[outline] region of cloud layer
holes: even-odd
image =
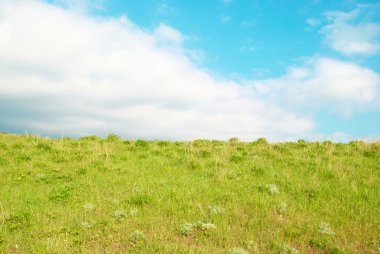
[[[104,134],[108,132],[115,132],[123,136],[161,138],[189,139],[194,138],[216,138],[223,139],[233,136],[251,139],[268,134],[287,134],[307,131],[311,129],[313,124],[307,119],[300,118],[295,114],[267,104],[256,97],[252,90],[229,81],[217,80],[206,72],[198,68],[187,59],[181,46],[183,38],[180,32],[163,24],[153,31],[143,31],[124,17],[118,19],[92,18],[83,14],[36,1],[3,1],[1,5],[0,38],[0,93],[2,101],[9,100],[3,107],[2,118],[11,126],[20,126],[45,133],[63,133],[67,135]],[[5,105],[8,112],[13,111],[12,116],[7,115],[4,109]]]
[[[335,50],[345,55],[376,55],[380,49],[380,24],[367,21],[361,22],[360,17],[368,13],[371,8],[380,11],[380,7],[377,5],[359,5],[356,9],[350,12],[334,11],[325,12],[325,16],[329,23],[320,32],[326,36],[325,41],[329,45]]]
[[[74,9],[60,7],[40,1],[12,1],[2,0],[0,4],[0,116],[2,129],[25,130],[50,135],[60,134],[77,136],[94,134],[105,135],[110,132],[126,137],[141,138],[188,139],[200,138],[225,139],[236,136],[246,140],[251,140],[263,136],[278,140],[290,135],[295,137],[312,132],[314,125],[313,115],[303,107],[310,104],[315,108],[326,107],[339,112],[352,113],[359,109],[364,110],[376,100],[379,84],[379,74],[355,64],[322,57],[311,58],[300,66],[290,68],[288,74],[283,77],[268,80],[237,82],[213,77],[210,73],[197,67],[187,56],[187,50],[181,45],[187,36],[167,25],[162,24],[152,31],[143,30],[125,17],[115,18],[95,17]]]
[[[379,93],[380,76],[370,69],[364,68],[352,63],[329,58],[316,56],[307,60],[303,65],[289,68],[288,73],[281,78],[256,81],[251,81],[253,85],[261,96],[262,99],[265,96],[274,102],[281,102],[287,105],[288,108],[297,109],[297,108],[316,109],[326,107],[330,110],[341,114],[347,116],[360,111],[377,108],[379,104],[377,100]]]

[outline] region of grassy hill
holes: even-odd
[[[121,140],[115,134],[103,139],[93,136],[74,140],[69,138],[51,139],[28,135],[13,135],[2,133],[0,137],[0,253],[380,253],[380,144],[367,144],[359,141],[346,144],[307,142],[269,144],[263,139],[245,144],[232,138],[229,142],[199,140],[190,142],[138,141]]]

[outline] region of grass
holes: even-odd
[[[134,141],[122,140],[113,134],[104,139],[93,136],[73,140],[69,138],[51,139],[28,135],[14,135],[2,133],[0,139],[0,253],[380,253],[380,144],[357,142],[346,144],[335,144],[328,141],[309,143],[303,141],[271,144],[262,139],[255,142],[244,143],[232,138],[229,142],[199,140],[188,142],[147,141],[141,140]]]

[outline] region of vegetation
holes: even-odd
[[[346,144],[335,144],[328,141],[309,143],[304,141],[270,144],[264,139],[247,143],[232,139],[228,142],[199,140],[188,142],[147,141],[141,140],[134,141],[122,140],[113,134],[104,140],[95,136],[85,137],[75,140],[68,138],[52,139],[29,135],[20,136],[2,133],[0,139],[0,253],[380,253],[380,144],[357,142]]]

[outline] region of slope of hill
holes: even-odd
[[[229,142],[199,140],[190,142],[138,141],[121,140],[115,134],[103,139],[93,136],[73,140],[69,138],[51,139],[28,135],[14,135],[2,133],[0,140],[0,253],[275,253],[380,253],[380,149],[378,145],[359,142],[344,144],[306,142],[269,144],[263,139],[245,144],[232,138]]]

